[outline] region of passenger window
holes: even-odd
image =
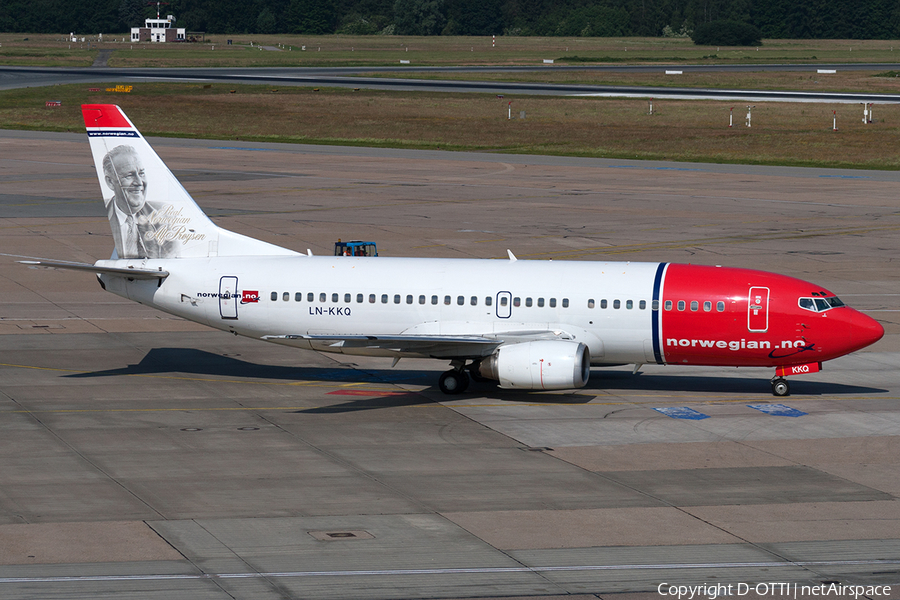
[[[601,299],[600,303],[600,307],[601,309],[605,309],[608,307],[608,303],[607,299]]]
[[[382,294],[381,299],[381,303],[386,304],[388,303],[388,295],[386,294]]]
[[[630,300],[630,299],[626,301],[626,309],[630,310],[633,309],[633,300]]]
[[[506,307],[508,304],[508,298],[505,296],[504,296],[500,298],[500,304],[502,307]]]
[[[363,303],[364,301],[364,296],[362,293],[358,293],[356,298],[356,302],[359,303]]]
[[[339,298],[339,294],[337,293],[332,293],[332,302],[338,302]]]
[[[309,302],[313,302],[315,297],[314,293],[313,292],[309,292],[307,295],[307,301]]]
[[[401,300],[401,296],[399,294],[395,294],[393,298],[393,303],[396,304],[400,304]]]
[[[295,295],[294,300],[295,298],[295,302],[301,302],[303,294],[300,292],[296,292]]]
[[[619,299],[615,299],[613,302],[613,308],[615,309],[619,309],[621,305],[620,301]]]
[[[550,298],[549,303],[549,307],[554,308],[556,307],[556,304],[557,302],[555,298]]]
[[[436,295],[432,295],[431,300],[431,304],[433,305],[437,305],[438,303],[438,296]]]
[[[593,299],[589,299],[588,302],[588,308],[591,309],[595,308],[595,300]]]
[[[699,305],[698,301],[691,301],[690,308],[691,312],[695,312],[699,309]]]
[[[664,308],[666,311],[670,311],[671,310],[673,306],[673,302],[670,300],[666,301],[665,300]]]
[[[532,298],[530,297],[526,297],[525,302],[525,306],[528,307],[532,307]]]
[[[486,298],[485,296],[485,305],[488,306],[492,306],[492,298],[491,296],[487,296]]]
[[[656,311],[660,310],[659,309],[659,301],[657,300],[653,300],[651,306],[651,310]]]
[[[540,307],[544,307],[545,301],[544,303],[544,298],[538,298],[537,302],[537,306]]]
[[[278,295],[276,294],[278,293],[273,291],[272,293],[271,291],[271,300],[273,301],[277,301]]]
[[[712,305],[711,301],[704,301],[703,308],[704,312],[710,312],[712,309]]]
[[[717,312],[724,312],[725,308],[725,304],[724,301],[718,301],[716,307]]]
[[[406,298],[406,304],[410,305],[413,304],[413,295],[407,295]]]
[[[569,304],[569,300],[568,298],[564,298],[562,301],[562,307],[564,308],[568,308]]]
[[[518,307],[520,306],[521,302],[520,298],[518,297],[514,297],[513,300],[513,306]]]
[[[288,292],[284,292],[282,298],[283,296],[283,301],[289,301],[290,299],[290,293]]]
[[[641,310],[645,310],[646,308],[646,301],[644,300],[640,300],[639,303],[639,309]]]
[[[424,305],[426,302],[426,298],[424,295],[420,295],[418,301],[418,302],[420,305]]]
[[[320,293],[319,297],[319,301],[322,302],[326,302],[327,297],[326,293]]]
[[[465,300],[464,296],[461,296],[461,295],[457,297],[457,305],[461,306],[464,305],[465,301]]]
[[[351,294],[349,293],[345,293],[344,296],[344,302],[346,303],[350,303],[351,301]]]
[[[444,305],[450,305],[451,303],[451,296],[447,295],[445,295],[444,300]]]
[[[476,306],[477,304],[477,296],[472,296],[470,299],[470,303],[472,306]]]
[[[677,306],[677,310],[680,311],[684,311],[686,306],[685,301],[681,300],[683,301],[678,301]]]
[[[376,295],[374,294],[369,294],[368,298],[368,302],[371,303],[375,303],[376,301]]]

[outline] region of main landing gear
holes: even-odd
[[[444,393],[450,395],[463,393],[467,389],[470,380],[465,370],[461,369],[452,369],[441,374],[439,381],[439,388]]]
[[[449,395],[459,394],[465,392],[468,387],[471,379],[477,382],[486,382],[490,380],[480,374],[479,369],[480,361],[474,361],[466,366],[466,360],[455,360],[451,362],[451,370],[442,373],[439,379],[439,387],[442,392]]]
[[[780,397],[790,396],[790,388],[789,384],[787,380],[781,377],[776,377],[771,380],[772,391],[773,395]]]

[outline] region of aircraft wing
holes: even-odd
[[[307,342],[312,349],[325,349],[332,351],[348,350],[350,354],[354,350],[382,352],[386,354],[412,354],[422,356],[446,358],[470,358],[483,357],[491,354],[495,348],[502,344],[503,340],[474,336],[406,335],[324,335],[287,334],[262,336],[264,340],[289,344],[293,342]]]
[[[408,355],[446,359],[461,358],[475,359],[485,357],[493,353],[495,349],[503,344],[552,339],[557,340],[573,339],[571,335],[563,331],[555,330],[522,330],[476,336],[442,335],[329,335],[291,334],[262,336],[264,340],[305,347],[312,349],[335,352],[342,351],[349,354]]]
[[[163,279],[169,276],[169,271],[133,268],[100,267],[91,264],[60,261],[42,260],[36,260],[16,261],[22,264],[35,266],[73,270],[127,277],[131,279]]]

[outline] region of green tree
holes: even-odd
[[[455,0],[453,8],[450,13],[457,26],[459,35],[476,35],[483,36],[488,35],[501,34],[505,26],[501,0]]]
[[[696,45],[734,46],[761,45],[761,31],[753,25],[736,21],[720,20],[702,24],[696,27],[691,38]]]
[[[121,0],[118,10],[119,18],[122,28],[126,31],[133,27],[143,27],[145,16],[146,0]]]
[[[443,11],[443,0],[397,0],[394,4],[394,22],[397,34],[406,35],[436,35],[441,32],[446,21]]]
[[[264,34],[268,34],[275,33],[277,24],[275,15],[272,12],[268,7],[264,7],[257,17],[256,32]]]

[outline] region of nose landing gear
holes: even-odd
[[[789,384],[787,380],[781,377],[776,377],[771,380],[772,392],[774,396],[783,397],[790,395],[790,388]]]

